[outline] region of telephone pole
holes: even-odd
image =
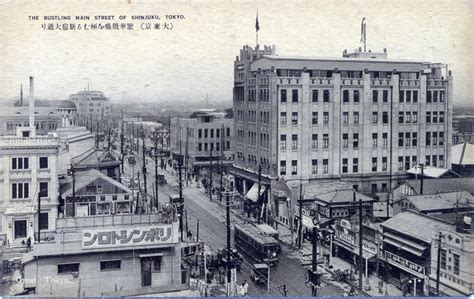
[[[210,148],[210,179],[210,184],[209,191],[210,201],[212,201],[212,196],[213,180],[213,169],[212,158],[213,160],[212,152],[212,148]]]
[[[318,280],[317,273],[317,262],[318,264],[317,255],[317,248],[318,234],[318,230],[317,225],[313,225],[312,232],[312,265],[313,281],[311,281],[312,289],[312,295],[313,297],[317,297],[317,284]]]
[[[183,189],[182,182],[182,170],[183,164],[182,162],[183,158],[181,154],[181,137],[180,140],[180,152],[178,164],[179,184],[179,197],[180,201],[179,208],[179,218],[180,240],[183,241],[183,220],[184,204],[184,200],[182,192],[182,187]]]
[[[227,290],[229,291],[231,279],[231,267],[232,269],[231,260],[231,239],[230,218],[230,196],[226,196],[226,216],[227,236]],[[220,194],[222,200],[222,192]]]
[[[299,205],[299,220],[298,231],[298,249],[301,249],[302,245],[302,210],[303,196],[302,183],[300,186]]]
[[[362,200],[360,197],[358,206],[359,216],[359,289],[362,290],[363,272],[363,225],[362,204]]]
[[[121,158],[121,173],[124,174],[124,125],[123,114],[123,110],[121,110],[121,133],[120,137],[121,143],[120,142]]]
[[[147,195],[147,182],[146,178],[147,174],[146,161],[145,148],[145,132],[142,124],[141,128],[142,136],[142,149],[143,167],[143,171],[144,189],[144,196],[143,201],[144,203],[148,200]]]
[[[436,280],[436,294],[439,298],[439,293],[440,275],[440,265],[441,253],[441,249],[442,233],[440,232],[438,236],[437,244],[438,246],[437,257],[437,261]]]
[[[424,185],[423,187],[424,179],[424,169],[425,165],[421,163],[420,165],[421,169],[420,188],[420,195],[423,195],[423,189]]]
[[[41,188],[40,191],[38,194],[38,230],[37,228],[38,233],[38,237],[37,242],[40,243],[40,223],[41,207]]]
[[[261,189],[261,173],[262,169],[261,164],[259,164],[258,171],[258,185],[257,202],[256,200],[257,204],[258,205],[260,201]],[[257,223],[260,224],[261,218],[261,213],[263,209],[263,207],[260,207],[261,210],[259,212],[257,216]]]
[[[155,203],[157,211],[158,211],[159,207],[159,203],[158,186],[158,164],[157,166],[158,160],[158,141],[157,137],[159,136],[155,136],[155,153],[154,157],[155,177]]]
[[[223,151],[223,141],[222,143],[224,131],[224,127],[222,127],[221,141],[220,154],[220,190],[219,188],[220,194],[219,201],[222,202],[223,182],[223,158],[224,160]],[[228,199],[228,196],[227,197]]]

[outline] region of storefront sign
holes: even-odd
[[[420,275],[424,276],[425,270],[425,268],[419,265],[404,258],[398,256],[390,252],[386,251],[385,256],[387,260],[390,264],[394,265],[406,271],[415,275]]]
[[[363,245],[363,250],[373,254],[377,254],[377,245],[374,243],[367,240],[363,239],[362,243]]]
[[[352,232],[347,230],[348,229],[342,229],[339,225],[336,230],[336,239],[339,239],[353,246],[355,246],[355,239],[356,239]]]
[[[161,225],[128,228],[126,229],[112,229],[90,230],[84,230],[82,237],[82,248],[85,249],[99,248],[133,246],[147,245],[168,244],[177,243],[177,235],[174,237],[172,224],[163,224]]]

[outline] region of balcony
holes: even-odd
[[[400,86],[406,86],[415,87],[419,87],[420,85],[420,80],[416,79],[400,79]]]
[[[269,83],[269,78],[260,78],[259,83],[259,85],[268,85]]]
[[[59,138],[49,137],[45,136],[39,137],[21,137],[9,136],[5,136],[0,139],[0,147],[26,147],[30,146],[35,147],[41,147],[45,146],[52,147],[59,147]]]
[[[373,86],[388,87],[390,85],[391,81],[390,79],[378,78],[374,78],[376,79],[371,79],[371,85]]]
[[[301,78],[299,77],[279,77],[278,79],[279,84],[300,84],[301,80]]]
[[[434,87],[438,86],[441,87],[445,87],[447,83],[447,80],[441,79],[430,79],[428,80],[427,81],[427,85],[430,87]]]
[[[310,79],[310,84],[313,85],[332,85],[333,83],[333,82],[332,78],[322,77],[313,77],[311,78]]]
[[[143,214],[137,214],[103,215],[81,217],[65,218],[57,219],[56,226],[57,230],[69,230],[71,229],[75,230],[79,228],[88,228],[112,226],[129,226],[150,224],[150,225],[159,223],[162,224],[169,224],[173,223],[173,214],[171,210],[171,213],[161,212],[163,213]]]
[[[341,80],[341,84],[344,85],[356,86],[360,86],[363,85],[363,79],[359,78],[342,78]]]
[[[249,78],[247,81],[249,86],[255,86],[256,84],[256,79],[254,78]]]

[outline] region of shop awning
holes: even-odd
[[[259,197],[258,194],[258,184],[254,184],[251,189],[247,192],[246,197],[250,200],[254,202],[257,202]],[[264,185],[260,185],[260,196],[265,192],[266,188]]]
[[[388,232],[384,232],[384,235],[392,239],[396,240],[400,242],[408,245],[417,249],[421,251],[423,251],[427,249],[427,247],[419,244],[415,242],[405,239],[394,234]]]
[[[334,240],[334,241],[337,245],[342,247],[358,256],[359,254],[359,249],[357,248],[353,248],[341,242]],[[363,250],[363,254],[362,255],[364,259],[368,260],[374,257],[376,255],[367,251]]]

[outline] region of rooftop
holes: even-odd
[[[474,198],[469,192],[465,191],[461,191],[459,192],[452,192],[442,193],[430,195],[419,195],[409,196],[405,197],[410,203],[414,205],[417,210],[422,211],[427,211],[448,209],[452,209],[456,207],[463,208],[470,207],[474,209]]]
[[[474,177],[465,177],[461,178],[450,178],[428,179],[424,179],[423,194],[433,194],[450,192],[459,191],[467,191],[472,194],[474,194]],[[412,187],[417,195],[420,189],[421,180],[417,179],[413,179],[411,180],[406,180],[405,183]]]
[[[461,143],[463,144],[458,144],[453,146],[452,148],[452,152],[451,156],[452,160],[452,164],[469,165],[474,165],[474,144],[466,143]]]
[[[406,211],[396,215],[380,225],[384,228],[388,228],[406,235],[423,241],[427,243],[431,243],[437,234],[441,231],[449,230],[453,226],[448,223],[444,221],[433,218],[433,217],[411,211]]]
[[[108,150],[99,150],[95,148],[91,148],[83,153],[71,159],[71,163],[77,168],[86,168],[92,166],[98,167],[99,166],[106,166],[109,164],[114,165],[120,162],[113,152],[114,151]]]
[[[111,178],[106,175],[95,169],[91,169],[83,172],[77,172],[75,175],[75,185],[76,191],[81,189],[99,178],[100,178],[106,181],[127,193],[133,193],[129,188],[117,181]],[[60,192],[62,197],[72,196],[72,182],[68,182],[62,186]]]
[[[76,106],[74,102],[70,100],[64,100],[60,102],[57,106],[57,108],[68,109],[76,109]]]
[[[331,191],[326,193],[322,193],[315,195],[315,199],[321,202],[328,204],[342,204],[346,203],[353,202],[354,194],[354,189],[345,189],[343,190],[339,190]],[[358,192],[356,192],[356,201],[362,200],[362,202],[371,202],[376,200],[371,197]]]
[[[430,166],[423,166],[423,176],[426,177],[435,178],[439,178],[449,173],[453,173],[456,176],[460,176],[449,169]],[[413,167],[407,171],[407,173],[415,175],[420,175],[421,177],[421,170],[422,170],[420,166],[415,166]]]

